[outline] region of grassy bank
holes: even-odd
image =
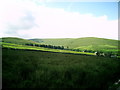
[[[42,88],[46,87],[51,88],[81,88],[81,90],[85,90],[85,88],[100,88],[103,90],[107,90],[107,88],[111,85],[119,78],[120,74],[119,67],[120,69],[120,61],[115,58],[100,57],[94,56],[74,55],[58,53],[42,52],[21,50],[3,49],[2,57],[3,81],[3,88],[8,88],[6,87],[15,88]]]

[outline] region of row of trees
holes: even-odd
[[[23,45],[34,46],[41,47],[55,49],[68,50],[72,51],[83,52],[95,53],[97,56],[101,56],[114,57],[118,56],[119,55],[111,52],[104,52],[91,50],[86,50],[74,49],[70,49],[67,45],[67,47],[62,46],[48,45],[43,44],[39,44],[33,43],[35,44],[31,43],[26,43]]]
[[[111,57],[115,57],[120,56],[116,53],[103,51],[87,50],[73,49],[70,49],[67,45],[67,47],[62,46],[48,45],[43,44],[29,43],[25,43],[23,44],[22,42],[22,45],[34,46],[48,48],[55,49],[68,50],[73,51],[82,52],[95,53],[97,57],[98,56],[104,56]],[[6,43],[10,43],[12,42],[8,42]]]
[[[110,51],[109,52],[105,51],[95,50],[97,51],[93,50],[86,50],[74,49],[67,49],[70,50],[75,51],[82,52],[95,53],[97,57],[98,56],[111,57],[117,57],[119,55],[116,53],[114,53]]]
[[[85,52],[94,53],[98,56],[105,56],[110,57],[114,55],[114,56],[118,56],[117,55],[111,52],[105,52],[99,51],[89,50],[85,50],[75,49],[71,49],[67,46],[68,47],[60,46],[49,45],[41,44],[35,44],[31,43],[27,43],[24,45],[33,46],[42,47],[47,48],[56,49],[67,50],[81,52]]]
[[[95,53],[96,57],[97,56],[110,57],[117,57],[118,55],[119,54],[115,53],[108,51],[110,52],[97,50],[96,51],[94,50],[86,50],[74,49],[66,49],[68,50],[80,52],[86,52],[91,53]]]
[[[26,44],[24,45],[33,46],[42,47],[55,49],[62,49],[63,51],[64,47],[65,46],[57,46],[51,45],[39,44],[35,44],[29,43],[31,44]]]

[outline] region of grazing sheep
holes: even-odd
[[[105,57],[105,54],[104,53],[100,53],[100,57],[101,56]]]
[[[117,55],[112,55],[109,57],[117,57]]]
[[[96,56],[100,56],[100,53],[96,51],[95,54]]]

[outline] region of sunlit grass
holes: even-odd
[[[94,55],[96,54],[92,53],[80,52],[66,50],[53,49],[40,47],[33,46],[21,45],[9,43],[3,43],[5,42],[2,43],[3,47],[8,48],[21,49],[35,50],[47,51],[54,52],[68,53],[81,54]]]

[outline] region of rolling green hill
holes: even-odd
[[[0,41],[8,43],[20,44],[21,46],[21,44],[32,43],[38,43],[30,40],[20,38],[14,37],[4,37],[0,39]]]
[[[2,48],[16,49],[23,50],[29,50],[42,51],[49,52],[64,53],[75,54],[90,55],[96,55],[94,53],[84,52],[79,52],[67,50],[56,49],[41,47],[33,46],[25,45],[29,43],[30,45],[31,43],[35,45],[35,44],[42,45],[41,43],[36,42],[29,40],[19,38],[11,37],[3,37],[5,38],[1,38],[0,46],[1,44],[2,46]]]
[[[13,37],[4,37],[3,39],[2,37],[2,42],[9,43],[11,43],[23,45],[27,43],[32,43],[36,44],[34,43],[39,44],[37,43],[42,44],[53,45],[58,46],[62,46],[66,47],[64,48],[69,47],[69,49],[78,49],[82,51],[85,50],[99,51],[106,52],[111,52],[115,54],[119,53],[117,52],[120,51],[118,48],[118,45],[120,45],[120,41],[116,40],[101,38],[92,37],[80,38],[68,38],[52,39],[29,39],[31,40],[24,39]]]
[[[114,46],[118,46],[118,41],[116,40],[109,39],[99,38],[91,37],[87,37],[85,38],[65,38],[61,39],[63,38],[59,39],[31,39],[29,40],[33,40],[33,41],[47,44],[58,45],[69,46],[69,48],[76,48],[82,46],[87,46],[94,45],[92,46],[101,45],[107,45]]]
[[[69,48],[73,49],[88,50],[93,50],[97,51],[95,50],[108,51],[117,52],[118,50],[118,45],[120,45],[120,41],[116,40],[101,38],[91,37],[88,37],[84,38],[70,38],[56,39],[30,39],[36,42],[44,43],[45,44],[58,45],[62,45],[66,47],[68,46]]]

